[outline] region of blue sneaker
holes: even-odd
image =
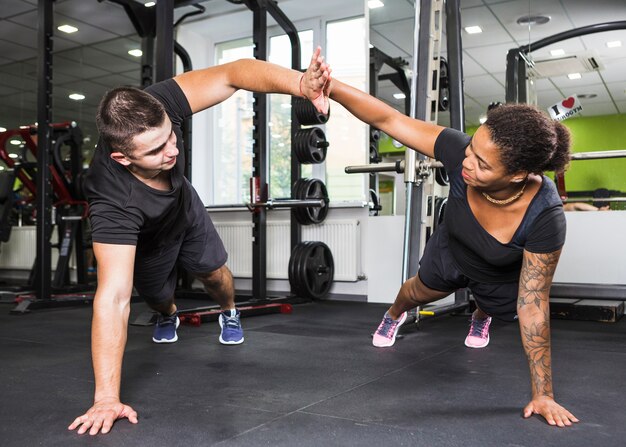
[[[243,343],[244,337],[240,319],[240,311],[235,309],[231,310],[222,311],[219,316],[219,322],[221,329],[221,333],[219,339],[220,343],[227,345],[234,345]]]
[[[172,316],[166,316],[159,313],[157,321],[153,334],[152,342],[159,343],[175,343],[178,339],[176,331],[180,323],[180,322],[176,312]]]

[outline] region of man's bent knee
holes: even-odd
[[[227,266],[224,265],[219,268],[213,271],[205,273],[197,273],[193,276],[195,276],[207,287],[213,287],[218,286],[226,282],[232,282],[232,274]]]

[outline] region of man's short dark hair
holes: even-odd
[[[114,150],[121,152],[127,156],[132,156],[133,147],[132,138],[148,130],[156,128],[163,124],[166,114],[163,105],[151,95],[139,89],[132,87],[118,87],[106,93],[100,102],[96,117],[96,122],[100,136]]]

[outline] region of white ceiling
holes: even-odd
[[[490,102],[504,100],[505,57],[508,50],[569,29],[599,23],[626,19],[626,0],[472,0],[461,0],[461,17],[463,26],[478,25],[483,28],[483,34],[473,35],[462,33],[466,120],[468,125],[476,124]],[[79,122],[85,133],[95,135],[93,124],[96,105],[103,93],[112,86],[139,83],[139,60],[127,54],[127,49],[139,48],[140,40],[122,8],[112,3],[93,0],[55,0],[55,26],[67,22],[80,27],[80,33],[67,35],[55,30],[54,47],[53,121],[75,120]],[[0,17],[0,127],[12,128],[36,121],[37,69],[37,0],[1,0]],[[582,100],[585,115],[626,113],[626,31],[615,31],[568,40],[532,54],[535,59],[549,58],[549,50],[558,47],[571,54],[594,49],[604,69],[595,73],[584,73],[582,79],[572,82],[564,76],[539,80],[537,86],[540,106],[546,108],[571,94],[594,93],[596,98]],[[370,42],[392,57],[403,57],[412,65],[413,0],[383,0],[385,7],[371,11]],[[332,0],[279,0],[278,4],[292,20],[324,16],[337,8]],[[202,15],[191,20],[220,16],[227,20],[231,13],[247,10],[244,5],[236,5],[223,0],[208,0],[203,3],[207,11]],[[529,14],[546,14],[552,19],[549,23],[529,30],[516,24],[517,17]],[[393,88],[382,85],[380,92],[388,102],[401,103],[392,98]],[[79,89],[87,98],[77,103],[68,99],[68,93]],[[622,40],[622,48],[606,48],[607,40]],[[175,18],[194,9],[187,7],[176,10]],[[344,2],[362,2],[362,0],[334,0]],[[445,124],[447,119],[445,112],[440,121]]]
[[[505,102],[505,85],[506,55],[509,49],[532,43],[549,36],[576,28],[606,22],[626,20],[626,0],[460,0],[462,26],[479,25],[484,31],[480,34],[470,35],[463,31],[462,36],[466,125],[476,125],[490,103],[496,101]],[[596,94],[594,99],[582,99],[583,115],[606,115],[626,113],[626,30],[622,30],[589,35],[567,40],[531,53],[534,60],[551,59],[550,50],[561,48],[568,55],[594,51],[603,67],[599,72],[583,73],[580,80],[570,80],[564,75],[547,79],[541,79],[536,82],[538,105],[543,108],[548,108],[556,102],[573,94]],[[412,64],[413,0],[384,0],[385,7],[370,11],[370,42],[393,57],[402,57]],[[517,19],[527,15],[547,15],[551,20],[546,24],[530,28],[517,25]],[[395,89],[389,84],[380,91],[390,103],[394,101],[389,93]],[[607,48],[606,41],[621,40],[623,45],[619,48]],[[440,122],[446,124],[448,118],[445,113],[440,115]],[[442,54],[446,56],[445,47]]]

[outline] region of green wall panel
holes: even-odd
[[[615,115],[572,118],[562,122],[570,129],[572,136],[572,146],[573,152],[586,152],[616,150],[626,150],[626,114]],[[626,192],[626,158],[614,159],[572,161],[565,178],[567,191],[588,191],[600,188],[604,188]]]

